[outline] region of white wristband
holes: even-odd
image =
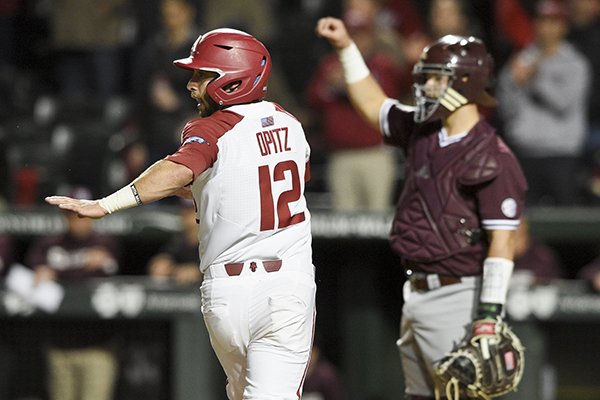
[[[480,298],[481,302],[485,303],[504,304],[506,300],[509,284],[514,265],[514,262],[508,259],[499,257],[489,257],[484,260],[483,271],[482,286]]]
[[[347,84],[351,84],[367,77],[370,73],[369,69],[366,64],[361,53],[355,43],[352,41],[350,45],[338,51],[338,56],[344,71],[344,77]]]
[[[122,188],[116,192],[104,198],[99,201],[99,205],[102,207],[110,214],[119,210],[131,208],[143,204],[134,185],[132,184]]]

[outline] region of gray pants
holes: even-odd
[[[410,282],[406,282],[404,288],[404,302],[400,332],[400,338],[397,342],[402,362],[407,395],[434,397],[434,390],[433,369],[436,363],[455,347],[466,334],[474,317],[479,298],[480,288],[480,277],[465,277],[462,282],[427,291],[418,291],[413,289]]]

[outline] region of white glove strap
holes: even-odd
[[[116,192],[104,198],[99,201],[99,205],[102,207],[110,214],[119,210],[135,207],[135,206],[142,205],[142,202],[136,189],[134,184],[122,188]]]
[[[509,284],[514,265],[514,262],[508,259],[499,257],[489,257],[484,260],[482,286],[480,300],[483,303],[505,304]]]
[[[370,73],[370,72],[358,48],[353,41],[350,45],[338,51],[338,56],[344,71],[345,83],[350,84],[359,81],[367,77]]]

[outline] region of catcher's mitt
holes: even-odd
[[[475,336],[469,334],[454,351],[450,353],[440,361],[435,370],[438,379],[439,389],[436,383],[436,399],[440,398],[439,387],[443,390],[442,396],[446,396],[448,400],[457,400],[461,398],[472,398],[488,400],[515,390],[521,380],[524,366],[524,348],[519,339],[499,316],[494,325],[493,333]]]

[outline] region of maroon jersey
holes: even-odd
[[[94,232],[84,239],[79,239],[67,234],[41,238],[33,244],[26,256],[26,265],[32,268],[42,265],[46,265],[56,271],[58,279],[73,279],[109,276],[116,274],[118,267],[116,262],[118,253],[118,248],[116,243],[112,238]],[[88,267],[88,262],[91,252],[97,249],[106,250],[113,258],[100,268],[96,268],[92,269]]]
[[[400,255],[406,268],[431,273],[460,276],[481,275],[483,261],[487,255],[488,246],[485,230],[513,230],[517,228],[523,210],[526,181],[516,158],[490,125],[483,118],[468,132],[458,135],[448,136],[439,121],[422,124],[414,123],[412,109],[388,99],[382,109],[382,129],[386,143],[403,148],[406,158],[406,177],[403,191],[398,202],[390,239],[393,250]]]

